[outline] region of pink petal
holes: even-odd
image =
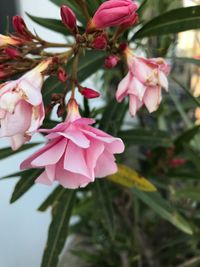
[[[143,85],[140,81],[135,78],[132,78],[132,80],[129,86],[128,93],[128,94],[132,94],[136,96],[141,102],[143,98],[146,90],[146,86]]]
[[[87,177],[83,175],[71,172],[63,169],[63,162],[61,161],[57,164],[56,171],[56,179],[60,184],[66,188],[72,189],[76,189],[77,188],[86,186],[87,184],[91,182],[91,180]]]
[[[95,172],[95,176],[101,178],[101,177],[105,177],[109,175],[111,175],[117,172],[117,165],[116,165],[114,156],[105,150],[99,158],[96,165]]]
[[[24,134],[19,134],[15,135],[11,137],[10,138],[11,143],[11,147],[14,151],[18,149],[27,141],[25,137],[24,138]]]
[[[113,142],[106,144],[106,150],[113,154],[116,154],[123,153],[123,152],[125,148],[123,141],[119,138],[113,138]]]
[[[161,99],[161,89],[158,85],[157,87],[148,87],[145,94],[144,99],[144,103],[150,113],[158,109]]]
[[[63,133],[64,132],[60,132],[56,134],[63,136],[68,139],[72,141],[73,143],[82,148],[88,148],[90,144],[90,143],[89,139],[85,137],[85,135],[78,130],[67,130],[67,131]]]
[[[49,180],[52,182],[56,179],[55,178],[56,165],[47,165],[45,168],[45,170]]]
[[[129,97],[129,111],[131,115],[132,116],[134,117],[139,109],[142,105],[142,103],[136,96],[131,94]]]
[[[25,133],[28,129],[30,127],[32,112],[32,107],[28,103],[24,101],[20,101],[16,106],[16,107],[13,114],[7,112],[5,117],[2,121],[1,119],[1,124],[2,136],[12,136],[21,133]]]
[[[66,148],[67,143],[66,140],[61,139],[61,140],[54,144],[52,147],[48,148],[48,150],[44,151],[45,152],[41,154],[32,161],[31,164],[33,167],[36,166],[42,166],[51,165],[57,163],[62,156]]]
[[[97,161],[100,156],[103,152],[104,151],[104,147],[103,143],[96,140],[91,140],[90,145],[90,146],[86,151],[86,160],[87,164],[90,174],[91,177],[94,177],[94,169],[96,166]]]
[[[159,79],[161,87],[163,87],[167,92],[168,90],[168,81],[167,76],[163,73],[165,72],[159,71]]]
[[[65,151],[64,165],[64,169],[67,170],[71,172],[78,173],[85,176],[89,177],[92,181],[94,177],[90,177],[89,171],[85,160],[84,149],[80,148],[76,145],[70,141],[69,141],[66,152]]]
[[[128,73],[121,81],[118,86],[118,88],[116,94],[116,99],[119,103],[120,102],[128,95],[128,90],[132,77],[129,71]]]
[[[38,183],[40,183],[46,185],[52,185],[52,182],[49,178],[45,170],[43,173],[42,171],[42,174],[37,178],[35,182]]]
[[[32,85],[28,80],[22,79],[21,79],[20,83],[18,85],[19,88],[24,92],[27,97],[26,101],[34,106],[36,106],[40,104],[41,104],[42,100],[42,96],[40,90],[39,90]]]
[[[33,167],[31,163],[31,162],[42,154],[55,145],[57,145],[55,144],[59,141],[57,140],[53,140],[55,141],[52,141],[47,144],[36,152],[21,163],[20,168],[21,170],[31,168]]]

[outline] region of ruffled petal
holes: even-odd
[[[43,173],[42,171],[42,174],[36,179],[35,183],[38,183],[46,185],[52,185],[52,182],[49,178],[45,170]]]
[[[144,103],[150,113],[153,112],[158,109],[159,105],[161,101],[161,89],[158,85],[157,87],[151,87],[147,88],[144,98]]]
[[[121,81],[118,86],[118,88],[116,94],[116,99],[119,103],[120,102],[128,95],[128,91],[129,85],[131,81],[132,77],[129,71],[128,73]]]
[[[117,172],[117,166],[115,162],[115,157],[107,151],[105,149],[104,151],[99,158],[96,165],[95,170],[95,176],[99,178],[105,177],[109,175],[111,175]]]

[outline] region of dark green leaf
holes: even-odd
[[[172,60],[177,61],[182,61],[180,62],[194,64],[198,66],[200,66],[200,60],[199,59],[184,57],[174,57],[176,58],[171,58]]]
[[[61,33],[66,35],[70,33],[68,31],[67,29],[63,24],[61,20],[46,18],[39,17],[31,15],[28,13],[26,13],[28,16],[30,18],[35,22],[44,27],[48,29],[52,30],[56,32]]]
[[[55,210],[53,214],[53,218],[49,228],[47,244],[44,253],[42,262],[41,267],[56,267],[58,263],[59,259],[59,256],[64,246],[68,233],[68,227],[74,203],[75,197],[75,191],[70,191],[66,190],[66,191],[62,196],[58,202],[55,208]]]
[[[167,132],[156,130],[137,129],[133,129],[133,130],[120,131],[119,134],[120,138],[122,138],[125,143],[135,145],[139,145],[156,146],[167,146],[167,147],[172,145],[172,140],[171,142],[170,136]]]
[[[36,179],[42,172],[44,170],[38,169],[33,169],[25,171],[22,172],[20,180],[17,183],[14,189],[10,202],[11,203],[15,202],[17,200],[23,195],[33,186]]]
[[[57,201],[59,200],[66,191],[66,189],[61,186],[57,186],[53,191],[47,198],[40,206],[38,209],[39,211],[43,212],[45,211]]]
[[[98,179],[95,183],[95,187],[97,196],[97,201],[99,204],[98,206],[101,208],[103,221],[104,224],[106,229],[107,229],[109,234],[112,239],[114,238],[114,216],[113,211],[112,200],[106,184],[105,181],[98,181]]]
[[[194,7],[181,8],[172,10],[161,15],[153,19],[147,23],[134,35],[133,39],[141,38],[151,36],[156,36],[166,34],[176,33],[193,29],[197,29],[200,28],[200,6],[192,6]]]
[[[0,149],[0,159],[3,159],[18,153],[24,151],[33,147],[40,144],[41,143],[29,143],[31,144],[26,144],[24,145],[19,149],[15,151],[14,151],[9,147],[5,147],[7,148]]]
[[[193,229],[192,225],[188,222],[173,208],[170,205],[164,198],[162,198],[160,194],[156,192],[148,192],[148,193],[140,191],[136,189],[132,189],[133,193],[147,205],[163,218],[171,223],[179,229],[184,232],[191,235],[193,234]]]
[[[197,134],[199,131],[200,125],[199,125],[197,126],[196,126],[184,132],[179,136],[176,139],[174,143],[176,147],[182,147],[185,143],[189,143]]]

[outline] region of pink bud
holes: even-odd
[[[170,161],[169,163],[172,168],[176,168],[185,164],[186,162],[186,160],[181,158],[175,158],[171,160]]]
[[[84,88],[83,87],[81,91],[80,91],[83,96],[88,99],[96,98],[100,96],[100,94],[96,91],[92,89],[85,87]]]
[[[4,49],[5,54],[7,54],[10,58],[14,59],[20,57],[21,55],[21,54],[18,49],[13,48],[9,47],[8,47]]]
[[[65,23],[63,24],[69,28],[69,30],[74,31],[76,28],[76,16],[72,10],[68,7],[66,5],[62,5],[61,8],[61,14],[62,22]]]
[[[61,67],[58,69],[58,71],[57,75],[59,80],[64,83],[64,81],[65,83],[68,78],[66,71]]]
[[[136,20],[137,14],[135,13],[138,8],[138,6],[134,1],[130,0],[109,0],[100,5],[88,26],[87,31],[90,31],[96,29],[103,29],[109,27],[123,25],[133,25],[133,24]]]
[[[117,56],[115,55],[112,55],[108,56],[105,60],[105,67],[109,69],[113,68],[117,65],[120,60],[121,59]]]
[[[104,49],[107,47],[107,39],[105,35],[100,35],[98,36],[93,40],[92,45],[95,49],[103,50]]]
[[[14,16],[12,20],[13,24],[13,26],[15,30],[18,34],[24,38],[29,40],[32,39],[32,35],[31,34],[28,30],[26,25],[22,17],[18,16]]]

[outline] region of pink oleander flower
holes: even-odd
[[[137,8],[138,10],[138,5],[134,2],[136,1],[129,0],[109,0],[100,5],[89,24],[87,30],[90,31],[94,29],[104,29],[108,27],[124,25],[129,26],[133,25],[137,20],[138,16],[136,13]]]
[[[13,45],[13,46],[21,44],[21,43],[20,39],[15,38],[13,37],[7,36],[0,34],[0,47],[6,46],[9,45]]]
[[[169,65],[161,58],[157,58],[147,59],[135,56],[129,49],[126,49],[125,53],[127,57],[127,61],[129,70],[128,73],[124,78],[119,84],[116,94],[116,98],[119,103],[127,96],[129,96],[129,110],[131,115],[135,116],[137,111],[144,105],[146,106],[149,112],[153,112],[158,108],[162,98],[161,94],[161,90],[162,86],[167,92],[168,88],[168,83],[167,76],[170,70]]]
[[[67,6],[66,5],[62,5],[61,8],[60,12],[61,14],[62,22],[63,22],[65,26],[67,26],[69,30],[74,31],[77,27],[77,21],[76,16],[72,10],[73,9],[71,9]]]
[[[41,90],[43,84],[44,78],[41,72],[43,72],[49,65],[50,61],[47,60],[42,62],[32,70],[27,73],[17,80],[7,82],[1,85],[0,90],[0,122],[1,126],[0,133],[0,137],[9,137],[10,139],[12,149],[16,150],[27,141],[31,139],[31,134],[38,129],[41,125],[43,121],[44,117],[44,108],[42,99]]]
[[[95,122],[93,119],[81,118],[76,101],[72,99],[68,105],[68,115],[66,121],[57,125],[56,127],[50,130],[44,129],[39,131],[49,134],[46,137],[50,140],[45,146],[27,159],[21,164],[21,169],[34,168],[45,168],[44,172],[37,178],[36,182],[48,185],[51,185],[54,181],[58,181],[63,187],[72,189],[80,187],[84,187],[95,180],[95,177],[104,177],[113,174],[117,171],[117,166],[113,154],[122,153],[124,149],[124,145],[121,139],[113,137],[98,129],[89,126]]]

